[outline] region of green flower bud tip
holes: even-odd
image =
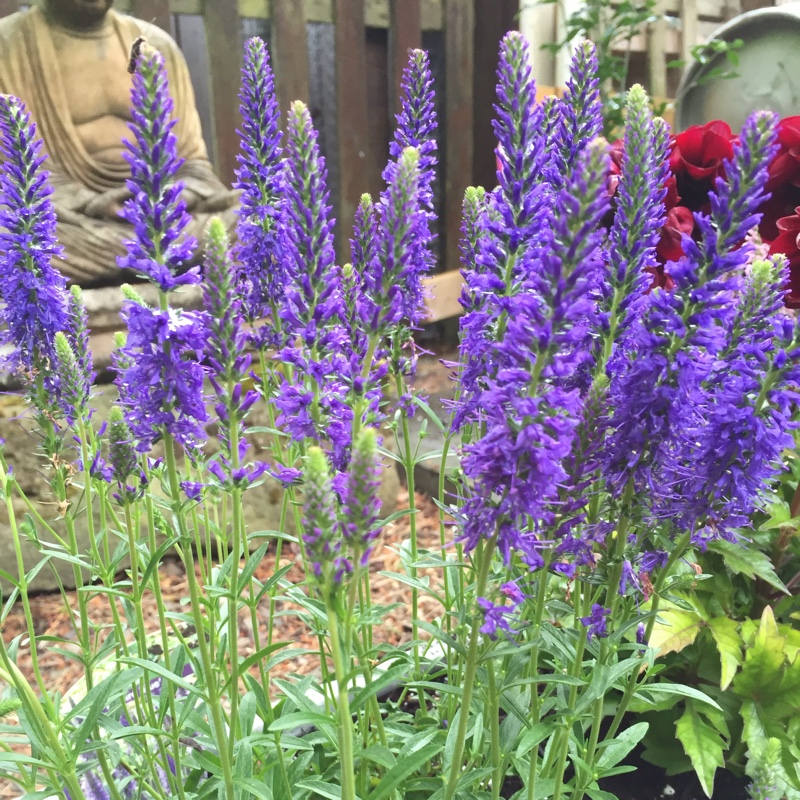
[[[134,302],[143,307],[148,307],[148,305],[142,296],[130,284],[123,284],[120,288],[125,299]]]

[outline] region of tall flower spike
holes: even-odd
[[[736,527],[746,525],[755,508],[762,487],[772,479],[781,467],[781,452],[793,446],[791,415],[786,414],[798,397],[796,386],[789,388],[800,372],[789,353],[797,349],[797,331],[794,322],[781,316],[787,272],[784,264],[776,265],[769,261],[757,261],[752,264],[741,299],[729,346],[721,355],[703,389],[694,399],[695,412],[673,445],[673,460],[667,463],[666,480],[675,485],[677,502],[666,503],[659,513],[680,514],[687,524],[714,520],[711,530],[698,532],[698,536],[722,535],[731,538]]]
[[[544,256],[538,272],[508,302],[508,316],[501,340],[494,343],[489,361],[495,367],[484,379],[479,399],[484,436],[467,447],[462,463],[465,474],[475,481],[474,493],[465,506],[464,549],[470,552],[480,540],[496,530],[498,547],[508,563],[516,549],[532,569],[542,565],[538,532],[554,522],[551,504],[557,500],[559,488],[566,479],[565,460],[569,457],[582,411],[579,392],[571,385],[590,353],[586,340],[591,326],[591,296],[595,286],[602,236],[598,228],[608,202],[604,189],[607,156],[599,142],[580,157],[578,168],[558,195],[554,217],[556,222],[554,246]]]
[[[57,372],[59,383],[59,405],[67,421],[72,425],[86,418],[88,411],[89,386],[86,380],[86,376],[81,374],[77,357],[69,340],[64,332],[60,331],[55,335],[55,346],[57,358]]]
[[[655,249],[665,216],[664,198],[668,164],[667,154],[668,140],[666,125],[660,120],[654,120],[646,93],[640,85],[635,85],[628,91],[624,143],[624,152],[619,186],[616,195],[616,209],[609,237],[610,243],[608,254],[608,283],[611,294],[608,310],[606,348],[603,365],[609,360],[614,342],[622,338],[640,314],[642,301],[651,279],[645,270],[656,265]]]
[[[419,184],[420,179],[418,150],[408,146],[396,162],[390,162],[385,173],[388,183],[378,208],[380,248],[377,259],[373,260],[373,269],[363,274],[365,312],[362,317],[362,323],[369,334],[380,336],[391,334],[404,319],[414,322],[418,319],[412,315],[407,303],[408,287],[419,283],[420,277],[417,244],[425,235],[425,221],[420,209]]]
[[[602,104],[600,98],[596,49],[592,42],[584,41],[575,49],[570,67],[570,76],[567,81],[566,90],[560,108],[558,127],[558,150],[555,156],[558,167],[555,174],[559,179],[559,185],[563,182],[563,178],[571,173],[576,164],[576,160],[592,140],[602,133]]]
[[[246,353],[246,335],[242,325],[241,304],[236,291],[236,275],[229,253],[230,246],[227,231],[221,220],[215,218],[210,221],[207,232],[207,242],[204,260],[204,306],[207,313],[208,356],[218,381],[239,381],[245,376],[251,359]]]
[[[3,360],[10,370],[32,376],[40,373],[48,390],[55,390],[55,334],[68,328],[69,319],[64,278],[52,262],[63,254],[56,237],[56,214],[50,198],[49,174],[43,167],[46,156],[41,153],[42,143],[36,136],[36,128],[23,104],[14,97],[0,94],[0,161],[4,162],[0,175],[0,300],[0,344],[12,348]]]
[[[732,163],[726,165],[727,181],[718,178],[715,192],[710,197],[711,215],[695,214],[703,238],[699,244],[686,235],[683,240],[685,257],[669,266],[676,283],[676,292],[654,291],[648,297],[631,351],[636,354],[621,365],[619,378],[612,383],[610,437],[604,449],[604,471],[613,494],[620,494],[631,478],[642,488],[654,479],[654,470],[670,470],[681,432],[673,433],[673,421],[683,418],[703,380],[707,377],[713,358],[724,348],[736,306],[734,291],[742,285],[735,272],[743,267],[749,257],[749,246],[741,244],[758,219],[756,209],[763,199],[767,163],[774,149],[775,115],[758,112],[746,121]]]
[[[176,155],[177,140],[173,130],[177,120],[171,118],[173,102],[169,94],[166,68],[162,55],[144,42],[141,47],[133,80],[131,131],[134,139],[125,141],[127,151],[124,155],[131,168],[131,176],[127,184],[134,196],[124,204],[121,216],[135,228],[133,237],[125,242],[127,254],[116,259],[120,268],[129,268],[143,275],[166,293],[180,285],[198,283],[198,268],[187,269],[196,246],[196,240],[182,235],[190,219],[181,196],[183,184],[175,179],[183,161]]]
[[[241,266],[246,314],[251,321],[268,314],[281,296],[283,285],[283,265],[279,255],[277,229],[280,210],[282,181],[280,115],[274,87],[274,79],[268,51],[263,41],[253,37],[245,45],[242,85],[239,96],[242,125],[239,131],[241,151],[237,158],[239,165],[235,187],[243,191],[238,222],[238,242],[235,255]],[[268,329],[265,333],[274,339],[276,331]],[[277,322],[273,317],[272,326]]]
[[[380,532],[377,523],[379,519],[380,505],[378,494],[380,483],[380,469],[377,450],[377,434],[374,428],[363,428],[354,444],[352,456],[341,494],[341,530],[344,541],[349,545],[354,557],[364,567],[372,550],[372,544]]]
[[[336,521],[335,503],[327,457],[319,447],[310,447],[305,460],[304,474],[303,539],[308,560],[323,593],[331,595],[335,593],[341,575],[337,574],[340,568],[340,543]]]
[[[422,50],[409,50],[409,61],[403,75],[402,86],[403,95],[401,112],[398,116],[394,139],[390,145],[390,161],[382,175],[389,186],[397,179],[393,172],[409,147],[418,151],[418,196],[415,201],[419,206],[414,236],[410,243],[406,269],[400,287],[402,302],[402,316],[415,328],[424,319],[424,293],[420,278],[433,267],[435,258],[432,248],[435,237],[434,228],[436,221],[434,206],[433,185],[436,175],[437,155],[435,98],[427,53]]]
[[[302,102],[295,101],[289,112],[287,126],[285,199],[281,220],[283,257],[287,273],[286,298],[281,313],[289,338],[301,336],[307,346],[323,344],[317,339],[320,333],[343,318],[343,306],[334,253],[333,225],[328,204],[327,173],[324,159],[319,152],[318,135],[312,124],[310,113]]]

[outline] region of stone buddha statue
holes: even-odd
[[[116,283],[132,278],[117,267],[116,256],[124,253],[123,240],[130,237],[132,228],[117,215],[130,193],[124,184],[129,174],[122,141],[129,136],[131,76],[127,69],[132,43],[141,35],[164,55],[177,124],[178,153],[185,161],[178,177],[186,184],[183,196],[193,220],[188,233],[202,241],[206,222],[211,215],[221,216],[229,226],[233,226],[238,194],[228,189],[214,173],[206,151],[186,62],[173,39],[157,26],[112,11],[113,0],[44,0],[43,8],[32,8],[0,19],[0,92],[14,94],[26,103],[48,154],[59,226],[59,238],[66,251],[63,271],[72,281],[88,286]]]

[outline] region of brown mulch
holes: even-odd
[[[374,642],[397,646],[411,639],[410,589],[407,585],[380,572],[404,573],[399,552],[400,544],[409,538],[409,516],[403,516],[386,528],[376,546],[370,561],[372,603],[383,605],[400,604],[389,611],[374,631]],[[65,598],[60,595],[41,595],[30,598],[37,636],[54,637],[68,642],[76,637],[70,615],[77,613],[76,591],[69,591]],[[64,693],[78,681],[83,673],[82,665],[41,643],[38,652],[43,679],[48,689]],[[297,615],[291,603],[280,602],[272,636],[275,641],[290,641],[297,650],[318,648],[316,639]],[[180,561],[170,560],[163,563],[160,569],[162,597],[168,611],[186,613],[186,607],[182,603],[189,595],[185,571]],[[416,494],[419,548],[439,549],[439,510],[429,498]],[[270,672],[272,678],[319,673],[320,661],[318,654],[300,654],[282,662]],[[112,609],[105,595],[97,595],[89,601],[90,620],[101,638],[112,625]],[[302,561],[297,545],[284,545],[278,567],[294,565],[284,578],[295,585],[303,581]],[[26,631],[21,604],[17,603],[8,616],[2,630],[3,639],[8,642]],[[251,618],[243,610],[239,619],[239,652],[244,658],[255,651]],[[153,593],[147,592],[143,599],[143,614],[148,633],[159,631],[157,608]],[[430,620],[442,615],[442,607],[432,596],[419,596],[419,617]],[[276,553],[270,551],[255,572],[255,578],[263,583],[276,571]],[[258,606],[258,621],[262,644],[266,641],[270,599],[264,598]],[[17,662],[26,677],[33,683],[29,651],[25,644],[20,650]],[[0,800],[19,796],[19,791],[7,782],[0,780]],[[431,590],[436,591],[441,585],[440,570],[419,570],[420,575],[430,575]],[[408,494],[403,488],[398,497],[397,509],[408,508]]]

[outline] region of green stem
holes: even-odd
[[[500,746],[500,724],[499,720],[500,706],[500,700],[497,689],[494,661],[490,659],[487,664],[488,676],[489,710],[491,717],[491,764],[493,769],[491,783],[491,792],[492,800],[499,800],[503,779],[504,766]]]
[[[183,558],[190,595],[190,605],[195,627],[208,696],[208,704],[218,744],[218,750],[225,788],[225,796],[230,800],[234,800],[235,794],[226,732],[211,657],[205,635],[205,625],[202,612],[202,597],[195,570],[196,567],[192,544],[180,506],[180,487],[176,462],[174,440],[171,433],[164,431],[164,446],[165,460],[175,515],[178,522],[181,541],[180,551]]]
[[[478,664],[478,656],[481,637],[480,631],[481,623],[481,614],[477,610],[474,614],[471,629],[462,690],[462,701],[458,728],[452,756],[451,768],[444,792],[444,800],[452,800],[462,773],[462,760],[464,752],[475,680]],[[484,596],[497,539],[496,534],[484,545],[480,542],[476,549],[476,559],[478,563],[478,572],[476,596]]]
[[[356,800],[353,737],[353,726],[349,703],[348,675],[347,675],[339,630],[339,623],[337,614],[330,601],[326,601],[331,650],[338,689],[337,705],[339,716],[339,723],[340,741],[339,754],[341,761],[341,794],[342,800]]]
[[[549,577],[549,564],[547,560],[540,571],[533,626],[533,636],[539,638],[545,606],[547,586]],[[527,800],[535,800],[538,775],[538,746],[534,746],[530,753],[529,772],[527,787]],[[539,694],[538,683],[533,683],[531,687],[532,695],[532,718],[533,724],[538,724],[541,704]],[[533,679],[538,677],[538,663],[540,650],[538,640],[532,649],[530,665],[530,675]]]

